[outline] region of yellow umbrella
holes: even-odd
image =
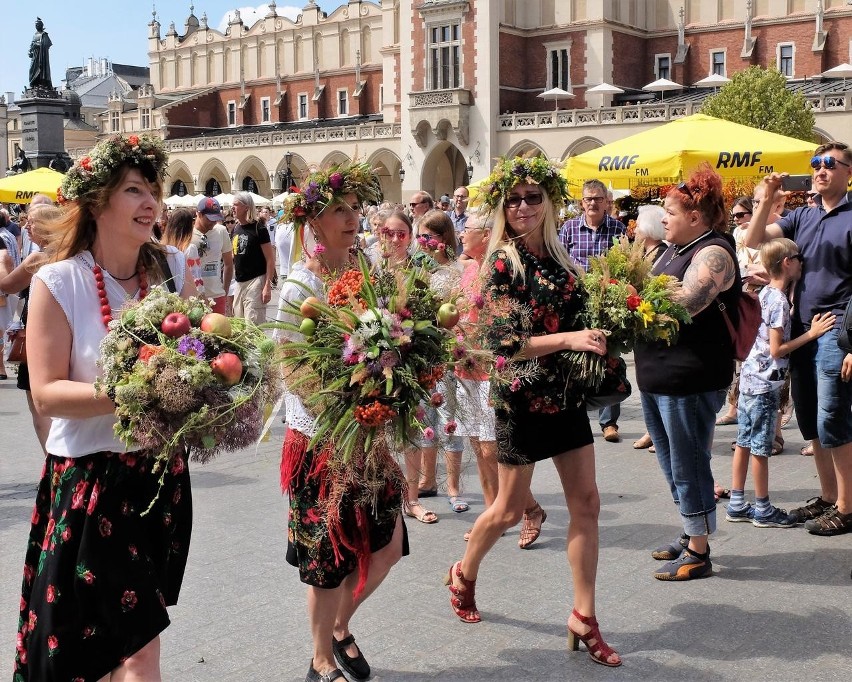
[[[48,168],[41,168],[0,179],[0,202],[25,204],[30,202],[34,195],[38,193],[47,195],[55,201],[57,197],[57,191],[64,177],[63,174]]]
[[[773,171],[803,174],[811,174],[809,162],[815,148],[815,144],[701,114],[695,114],[609,144],[571,158],[567,161],[563,172],[571,185],[580,186],[585,180],[597,178],[612,186],[625,187],[640,184],[680,181],[702,162],[706,162],[724,178],[760,178]]]

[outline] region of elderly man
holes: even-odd
[[[424,191],[417,191],[412,197],[409,202],[409,208],[412,221],[416,224],[417,221],[430,210],[434,209],[434,201],[431,195]]]
[[[610,200],[605,185],[599,180],[593,179],[585,182],[582,189],[582,202],[583,214],[578,218],[567,221],[560,230],[560,240],[570,254],[584,270],[588,270],[588,261],[590,257],[603,254],[613,245],[613,239],[626,233],[625,226],[619,221],[608,214]],[[620,442],[617,422],[620,415],[620,404],[615,405],[601,409],[599,413],[599,422],[604,438],[609,442]]]
[[[453,223],[457,239],[461,241],[461,234],[465,229],[468,218],[467,207],[469,199],[469,193],[466,187],[460,186],[454,191],[452,204],[454,208],[446,213]]]
[[[764,200],[756,207],[743,243],[748,247],[757,248],[766,240],[784,236],[795,241],[803,258],[801,281],[794,291],[791,337],[799,336],[809,328],[815,314],[831,311],[841,319],[852,294],[852,262],[849,257],[852,240],[852,204],[846,192],[852,177],[852,152],[845,143],[829,142],[818,147],[811,161],[813,184],[821,199],[819,205],[799,207],[767,226],[771,204]],[[838,347],[838,328],[790,353],[793,401],[801,434],[811,443],[821,490],[820,495],[805,505],[790,512],[813,535],[836,535],[852,531],[852,356]],[[772,173],[764,179],[765,196],[775,196],[781,187],[782,174]]]

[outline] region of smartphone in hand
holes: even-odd
[[[812,175],[788,175],[783,177],[782,178],[781,189],[784,191],[810,191],[812,184]]]

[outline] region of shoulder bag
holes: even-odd
[[[745,360],[754,345],[762,319],[762,313],[760,303],[757,295],[749,291],[742,291],[737,300],[737,307],[739,322],[737,328],[735,328],[727,312],[725,304],[719,299],[717,303],[729,332],[733,345],[735,359],[739,361]]]

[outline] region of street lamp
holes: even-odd
[[[472,158],[470,158],[466,168],[469,178],[472,179],[473,175],[474,167]]]
[[[401,183],[404,182],[405,176],[405,170],[401,165],[398,172],[399,179]]]
[[[289,192],[291,187],[293,183],[293,179],[291,169],[291,165],[293,153],[288,150],[284,156],[286,165],[286,169],[284,179],[284,187],[281,189],[285,192]]]

